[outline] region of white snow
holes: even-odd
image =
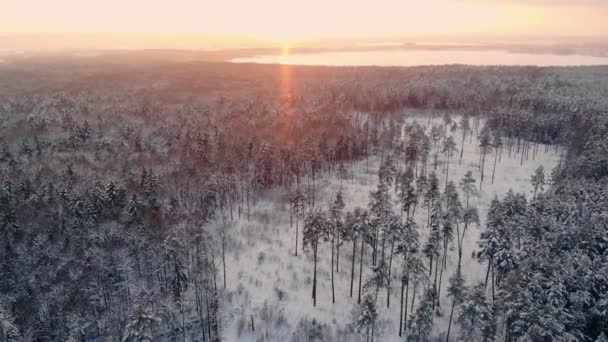
[[[300,239],[298,256],[294,255],[295,224],[290,228],[288,201],[284,189],[277,189],[260,195],[250,222],[245,214],[231,222],[227,261],[227,290],[223,323],[225,339],[231,341],[275,340],[280,341],[297,337],[296,327],[301,319],[307,317],[328,325],[333,340],[353,341],[353,337],[347,338],[341,330],[352,321],[352,314],[357,295],[358,265],[356,265],[354,298],[349,298],[352,244],[347,242],[341,246],[339,271],[335,276],[336,304],[331,303],[330,245],[326,243],[319,246],[317,306],[313,307],[311,296],[313,263],[310,251],[302,253]],[[507,191],[524,192],[528,198],[532,198],[531,174],[541,164],[548,172],[559,162],[559,153],[551,146],[545,154],[545,146],[541,145],[534,159],[532,151],[520,167],[520,155],[509,158],[508,149],[503,149],[501,161],[497,164],[494,185],[491,181],[494,153],[487,154],[483,190],[472,196],[470,204],[479,208],[482,225],[480,229],[470,228],[464,241],[463,269],[467,285],[484,280],[486,267],[471,256],[471,252],[477,249],[477,240],[485,222],[485,218],[490,201],[496,195],[502,198]],[[369,192],[376,188],[380,156],[370,157],[368,169],[366,159],[346,165],[351,179],[343,183],[343,192],[347,210],[367,206]],[[393,260],[393,276],[390,308],[386,309],[386,291],[381,291],[378,300],[383,327],[381,341],[398,341],[399,295],[399,257]],[[459,152],[450,163],[449,178],[457,184],[467,171],[472,171],[479,187],[479,151],[477,138],[470,141],[468,135],[465,141],[463,162],[459,165]],[[444,336],[447,329],[450,301],[447,297],[447,283],[457,261],[456,245],[448,253],[447,270],[442,279],[441,302],[442,317],[435,317],[433,336],[437,338]],[[326,210],[341,185],[336,176],[324,173],[316,183],[316,204]],[[416,214],[421,244],[425,243],[428,233],[426,222],[426,208],[417,205]],[[436,171],[443,191],[445,184],[445,165],[441,158]],[[364,269],[365,277],[370,273],[371,249],[367,249]],[[460,147],[462,133],[458,130],[451,133]],[[428,172],[433,170],[433,158],[429,157]],[[418,118],[420,124],[426,125],[427,118]],[[255,332],[251,331],[251,316],[255,324]],[[455,327],[451,336],[455,338],[459,329]],[[464,194],[460,194],[464,206]],[[390,192],[395,200],[393,188]],[[300,238],[302,225],[300,221]]]

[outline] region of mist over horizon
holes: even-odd
[[[0,53],[15,52],[60,52],[106,50],[142,50],[146,49],[171,50],[216,50],[227,49],[280,48],[287,43],[292,48],[330,48],[334,49],[358,47],[387,47],[400,45],[441,46],[459,45],[464,46],[501,46],[506,47],[516,45],[545,47],[549,46],[560,47],[587,47],[608,48],[608,36],[552,36],[548,35],[524,36],[509,34],[396,34],[366,35],[342,37],[329,37],[292,40],[279,40],[252,34],[173,33],[115,33],[111,32],[93,33],[0,33]]]

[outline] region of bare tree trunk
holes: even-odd
[[[446,173],[445,188],[447,188],[449,176],[449,169],[450,153],[448,153],[446,159]]]
[[[316,240],[314,243],[314,252],[313,261],[314,265],[313,278],[313,285],[312,292],[313,306],[316,307],[316,295],[317,275],[317,253],[318,243]]]
[[[481,165],[481,176],[480,187],[480,191],[481,191],[484,178],[485,165],[485,161],[486,151],[484,147],[483,152],[483,153]]]
[[[436,290],[438,289],[437,285],[439,262],[439,255],[437,255],[437,257],[435,259],[435,269],[434,282],[433,280],[434,285],[434,289]],[[433,298],[433,302],[432,306],[434,310],[435,307],[435,298]],[[437,298],[436,297],[438,306],[439,306],[439,298]]]
[[[414,285],[412,299],[410,309],[413,313],[415,301],[416,295],[417,286],[416,283]],[[410,321],[410,327],[411,325],[411,319]],[[407,321],[407,316],[406,319]]]
[[[331,279],[332,297],[332,304],[335,304],[335,295],[334,276],[334,238],[335,234],[332,234],[332,238],[331,245],[332,243],[331,250]]]
[[[447,332],[446,337],[446,342],[449,342],[449,339],[451,328],[453,316],[455,305],[455,300],[453,300],[450,314],[449,323]]]
[[[340,239],[340,233],[338,230],[337,235],[336,253],[336,273],[339,273],[339,263]]]
[[[491,273],[492,273],[491,277],[492,285],[492,297],[493,303],[495,300],[495,277],[494,268],[492,265],[491,269]]]
[[[388,274],[389,282],[387,288],[387,308],[391,307],[390,306],[390,286],[391,274],[392,264],[394,245],[394,237],[391,242],[390,254],[389,259],[389,265]]]
[[[361,296],[362,278],[363,274],[362,273],[363,264],[364,252],[365,240],[363,236],[361,239],[360,264],[359,280],[358,293],[358,299],[357,303],[360,304],[361,300]]]
[[[399,327],[399,331],[398,335],[401,337],[402,336],[403,318],[403,309],[404,294],[405,284],[405,280],[403,277],[401,283],[400,303],[400,308]]]
[[[356,246],[356,239],[357,238],[353,237],[353,247],[352,258],[351,275],[350,292],[350,296],[352,299],[353,293],[354,276],[355,266]]]
[[[465,139],[466,135],[466,131],[464,129],[463,131],[463,139],[462,139],[460,155],[459,165],[463,164],[462,163],[464,148]]]
[[[494,182],[495,173],[497,161],[498,149],[496,149],[495,155],[495,159],[493,169],[492,178],[492,182],[491,184],[495,183]]]
[[[295,246],[295,256],[298,256],[298,229],[299,231],[298,222],[298,218],[296,214],[296,229]]]
[[[492,263],[492,258],[490,258],[490,260],[488,262],[488,266],[486,276],[485,278],[484,289],[487,288],[487,285],[489,277],[491,267]]]

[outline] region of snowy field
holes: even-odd
[[[332,305],[330,271],[331,252],[329,243],[320,244],[318,260],[318,298],[316,308],[311,300],[313,263],[311,250],[302,251],[301,221],[297,256],[295,256],[295,224],[290,226],[288,195],[284,189],[275,189],[259,196],[254,212],[249,220],[243,215],[230,223],[226,260],[227,270],[227,292],[225,298],[222,323],[225,341],[305,341],[303,328],[309,337],[312,330],[316,330],[320,340],[354,341],[360,338],[346,333],[346,326],[353,321],[353,310],[357,300],[358,270],[358,254],[355,275],[355,288],[353,299],[349,297],[351,274],[352,243],[346,242],[340,247],[339,268],[335,276],[336,303]],[[485,218],[491,199],[497,194],[501,199],[509,189],[525,193],[528,199],[532,198],[531,175],[538,166],[543,165],[547,175],[559,161],[559,152],[555,148],[539,145],[536,154],[530,149],[529,155],[522,160],[521,154],[509,156],[508,148],[504,149],[497,164],[493,184],[492,175],[495,153],[489,153],[486,158],[483,188],[470,198],[470,204],[479,208],[482,226],[469,228],[464,242],[463,273],[468,285],[484,280],[487,267],[471,255],[476,250],[478,237],[485,224]],[[370,191],[375,190],[378,180],[377,173],[381,160],[379,155],[347,165],[349,179],[342,184],[347,211],[357,207],[367,207]],[[393,262],[390,307],[386,308],[386,291],[381,289],[378,301],[382,326],[376,341],[398,341],[400,275],[399,262],[396,258]],[[449,179],[458,185],[467,171],[472,171],[479,190],[479,143],[477,139],[466,137],[463,158],[459,164],[460,150],[449,164]],[[457,249],[455,244],[448,249],[447,268],[442,277],[440,305],[441,316],[435,316],[433,340],[445,340],[451,300],[447,296],[447,282],[457,263]],[[340,181],[335,174],[324,172],[315,184],[317,206],[326,210],[340,187]],[[426,241],[428,233],[426,222],[427,209],[419,204],[416,214],[421,246]],[[436,172],[443,192],[446,178],[444,156],[440,155]],[[371,249],[367,250],[364,262],[363,283],[371,271]],[[458,130],[447,133],[453,135],[460,149],[462,132]],[[458,329],[456,324],[452,329],[451,340],[456,340]],[[415,120],[426,127],[427,119],[419,117]],[[428,166],[429,172],[433,170],[433,158],[431,153]],[[398,213],[394,189],[390,189]],[[461,191],[461,200],[464,204],[464,196]],[[432,119],[439,125],[440,119]],[[397,166],[403,168],[401,160]],[[415,296],[422,294],[420,289]],[[310,323],[314,320],[319,324]]]

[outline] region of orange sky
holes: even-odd
[[[608,33],[608,0],[396,0],[170,0],[0,0],[0,32],[9,33],[90,32],[161,32],[165,33],[194,32],[233,34],[247,34],[251,37],[281,41],[289,41],[330,37],[378,36],[390,34],[416,35],[421,34],[476,34],[491,35],[500,34],[530,36],[546,35],[551,36],[577,35],[604,36]]]

